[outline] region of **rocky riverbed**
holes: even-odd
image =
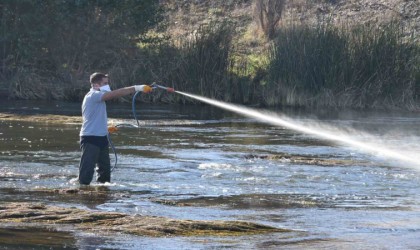
[[[15,227],[32,226],[44,227],[49,226],[61,227],[71,225],[74,229],[101,232],[108,231],[125,233],[143,236],[153,236],[157,237],[168,236],[186,236],[209,235],[222,235],[226,236],[263,233],[284,232],[290,232],[290,230],[286,230],[249,222],[237,221],[207,221],[179,220],[161,217],[153,216],[130,215],[122,213],[87,210],[71,207],[65,207],[43,204],[45,203],[18,202],[0,204],[0,224],[8,224],[12,223]],[[76,191],[70,193],[80,193]]]

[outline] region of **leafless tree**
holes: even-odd
[[[285,5],[285,0],[255,0],[255,8],[254,8],[256,20],[259,26],[267,37],[270,39],[273,38],[274,35],[279,22]]]

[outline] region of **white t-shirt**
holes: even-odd
[[[106,105],[105,101],[101,101],[102,97],[105,93],[95,89],[91,88],[89,92],[85,96],[82,105],[82,115],[83,121],[80,133],[80,136],[105,136],[108,134],[107,125],[107,118]]]

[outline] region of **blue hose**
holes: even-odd
[[[137,123],[137,127],[140,128],[139,122],[136,114],[135,103],[136,96],[141,92],[139,91],[137,92],[133,95],[132,102],[132,109],[133,115]]]
[[[115,157],[115,161],[114,165],[111,170],[112,173],[116,167],[118,162],[118,158],[116,150],[114,145],[112,141],[109,132],[107,135],[108,141],[111,147]],[[136,114],[135,103],[136,96],[141,92],[139,91],[133,95],[132,102],[132,109],[133,115],[137,123],[137,127],[140,128],[139,122]]]
[[[140,128],[139,120],[138,119],[136,114],[135,101],[137,96],[140,92],[141,91],[137,91],[133,96],[132,101],[132,112],[137,124],[137,127]],[[116,168],[118,160],[117,153],[113,143],[112,142],[109,132],[107,136],[110,145],[114,153],[115,159],[115,163],[111,170],[111,172]],[[152,84],[153,88],[157,88],[156,87],[168,90],[169,91],[173,92],[173,90],[174,89],[165,87],[158,85],[154,84]]]
[[[112,141],[109,133],[108,132],[107,137],[108,141],[113,151],[115,157],[115,161],[114,165],[111,170],[111,173],[116,167],[118,162],[118,158],[116,150]]]

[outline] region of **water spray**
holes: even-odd
[[[275,126],[279,126],[283,127],[306,134],[313,135],[320,138],[350,146],[362,151],[372,154],[379,154],[404,162],[408,163],[412,166],[416,166],[417,171],[420,169],[420,158],[403,154],[378,144],[364,142],[353,139],[349,135],[342,132],[333,131],[333,129],[325,129],[325,126],[319,127],[299,124],[292,119],[285,116],[279,116],[279,114],[271,112],[258,110],[211,99],[179,91],[175,91],[173,88],[162,86],[154,83],[150,86],[154,89],[162,89],[172,93],[176,93],[200,101],[247,117],[256,119]],[[135,99],[139,92],[136,92],[132,101],[132,107],[133,115],[137,123],[137,127],[140,127],[135,108]],[[117,158],[114,146],[110,140],[116,159],[117,163]]]
[[[203,102],[220,108],[240,114],[244,116],[256,119],[272,125],[285,127],[299,132],[316,136],[331,141],[338,142],[345,145],[349,145],[363,151],[373,154],[380,154],[390,158],[405,162],[417,167],[418,170],[420,166],[420,161],[419,157],[411,157],[400,153],[380,145],[362,142],[351,138],[346,134],[327,130],[319,127],[314,127],[299,124],[288,117],[282,117],[275,113],[265,111],[261,111],[220,101],[213,100],[208,98],[191,94],[178,91],[174,92]]]

